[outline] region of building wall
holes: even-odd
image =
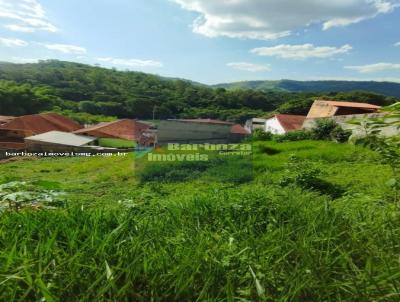
[[[328,102],[322,101],[315,101],[312,106],[307,116],[307,118],[319,118],[330,117],[335,115],[337,111],[337,107],[332,106],[327,103]]]
[[[285,134],[286,132],[284,128],[282,126],[279,121],[276,117],[274,117],[267,120],[266,119],[265,128],[265,132],[270,132],[274,134]]]
[[[247,120],[244,128],[251,133],[255,130],[257,129],[261,129],[265,131],[265,125],[266,119],[255,118]]]
[[[170,121],[161,121],[158,126],[157,140],[159,144],[171,143],[173,142],[180,143],[205,143],[209,142],[218,143],[223,143],[229,141],[231,125],[217,124],[204,124],[192,122]]]
[[[365,136],[365,131],[362,126],[351,124],[350,121],[355,120],[360,120],[368,118],[381,118],[385,116],[385,113],[372,113],[370,114],[355,114],[351,115],[335,116],[330,118],[340,125],[343,129],[352,131],[354,137]],[[381,128],[381,135],[388,137],[394,136],[400,134],[400,130],[395,126],[385,127]],[[317,120],[320,119],[306,119],[302,129],[309,130],[314,128]],[[387,119],[387,122],[391,122],[400,120],[400,119]]]

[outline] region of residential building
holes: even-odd
[[[123,119],[110,122],[105,122],[92,126],[74,131],[75,134],[86,135],[95,137],[100,138],[113,138],[129,140],[140,142],[144,138],[143,133],[147,130],[151,128],[151,125],[134,120],[130,119]]]
[[[336,116],[350,115],[361,114],[369,114],[378,112],[378,110],[382,107],[374,105],[365,103],[349,102],[333,101],[321,100],[315,100],[307,116],[307,119],[324,118]]]
[[[169,120],[161,121],[158,126],[157,140],[159,144],[174,143],[226,143],[230,141],[231,135],[231,128],[235,124],[228,122],[210,119],[177,119],[173,120]]]
[[[279,135],[284,134],[291,131],[301,130],[306,117],[305,116],[293,115],[278,114],[268,119],[266,119],[264,131]]]

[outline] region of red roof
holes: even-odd
[[[290,131],[301,130],[304,122],[307,116],[291,115],[277,114],[279,115],[275,115],[275,116],[280,123],[283,128],[287,131]]]
[[[371,109],[377,109],[382,108],[379,106],[366,103],[349,102],[341,101],[334,101],[316,100],[319,102],[324,102],[329,105],[336,107],[345,107],[352,108]]]
[[[111,122],[105,122],[89,127],[77,130],[73,133],[80,134],[89,135],[97,137],[110,138],[117,138],[131,140],[139,140],[141,137],[144,131],[150,128],[150,125],[133,120],[129,119],[124,119]]]
[[[239,124],[236,124],[231,127],[231,132],[232,134],[236,134],[249,135],[250,134],[249,131],[247,131],[244,127]]]
[[[212,124],[231,125],[233,125],[233,123],[224,121],[217,120],[211,119],[179,119],[174,121],[189,122],[195,123]]]
[[[82,128],[82,126],[76,122],[68,118],[56,113],[46,113],[44,114],[40,114],[28,115],[17,117],[13,119],[5,124],[0,126],[1,129],[25,130],[30,131],[34,134],[38,134],[45,133],[51,131],[56,131],[71,132]]]

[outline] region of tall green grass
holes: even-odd
[[[66,210],[32,212],[28,211],[6,213],[0,219],[0,262],[1,282],[0,300],[36,301],[41,299],[67,301],[229,301],[395,301],[399,299],[400,275],[397,255],[400,251],[400,217],[397,211],[389,205],[371,203],[366,207],[349,207],[342,203],[331,203],[327,198],[297,190],[248,185],[239,190],[221,187],[195,196],[183,196],[158,202],[140,203],[133,200],[129,206],[113,204],[107,207],[72,207]]]
[[[27,180],[38,187],[66,192],[69,201],[67,207],[57,209],[6,211],[0,215],[0,301],[297,301],[400,301],[400,215],[396,205],[388,202],[386,182],[390,179],[390,169],[378,163],[375,154],[363,148],[326,142],[301,141],[286,143],[256,143],[251,170],[240,160],[233,159],[199,168],[195,178],[186,178],[195,167],[190,164],[153,168],[136,165],[133,157],[50,159],[16,162],[0,165],[0,183],[16,180]],[[343,190],[338,197],[306,184],[310,181],[324,181]],[[312,174],[303,175],[303,164],[323,171],[316,179]],[[294,171],[287,162],[294,154],[300,163]],[[183,176],[172,181],[160,181],[174,171]],[[248,170],[254,178],[248,179]],[[149,178],[140,182],[143,175]]]

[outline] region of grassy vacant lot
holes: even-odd
[[[23,180],[67,192],[68,206],[55,210],[35,210],[3,211],[0,215],[0,301],[35,301],[43,298],[50,301],[400,301],[400,213],[386,184],[390,177],[390,168],[380,164],[376,154],[363,148],[326,142],[304,141],[288,143],[254,143],[253,168],[230,162],[193,169],[185,164],[168,167],[142,167],[135,172],[134,157],[48,159],[0,164],[0,183]],[[235,180],[238,173],[248,175],[250,169],[253,176]]]
[[[136,143],[133,141],[121,139],[105,138],[100,138],[99,141],[99,145],[104,147],[119,148],[132,148],[136,146]]]

